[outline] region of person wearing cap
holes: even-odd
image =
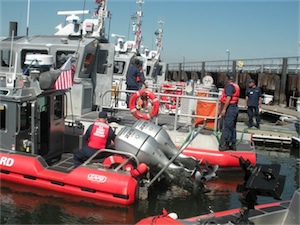
[[[238,104],[240,93],[240,88],[238,84],[234,82],[234,76],[232,73],[228,73],[230,74],[227,74],[227,82],[222,92],[220,102],[221,100],[221,114],[223,118],[222,139],[225,142],[221,144],[221,145],[219,149],[223,151],[228,150],[236,150],[236,126],[238,114],[239,111]]]
[[[126,90],[133,90],[137,91],[140,89],[141,89],[140,83],[144,84],[147,89],[147,85],[145,82],[141,77],[142,75],[140,71],[140,64],[141,64],[140,60],[136,59],[135,59],[133,63],[129,66],[126,76]],[[131,96],[131,93],[127,93],[126,101],[127,105],[127,108],[129,108],[129,100]]]
[[[251,128],[253,125],[253,117],[255,114],[256,122],[255,127],[259,129],[260,129],[260,112],[259,114],[262,104],[262,93],[260,88],[256,86],[256,82],[252,79],[250,79],[249,83],[249,87],[246,91],[245,104],[245,108],[247,109],[248,119],[248,128]]]
[[[90,125],[82,139],[87,142],[87,146],[84,147],[74,153],[73,162],[74,160],[74,165],[75,169],[77,167],[89,158],[97,151],[106,148],[110,148],[116,136],[113,130],[107,122],[107,114],[105,111],[101,111],[97,119],[94,123]],[[107,152],[103,153],[99,153],[98,156],[104,158],[111,154]]]

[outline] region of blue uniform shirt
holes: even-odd
[[[138,67],[134,65],[130,65],[130,66],[127,73],[126,77],[126,81],[127,87],[134,88],[138,88],[137,76],[139,76],[139,71]]]
[[[227,86],[226,84],[225,91],[225,95],[228,96],[232,96],[235,92],[236,91],[234,86],[232,84],[228,84]]]
[[[246,92],[246,96],[248,96],[247,106],[258,107],[259,103],[259,98],[262,97],[262,93],[260,88],[256,86],[255,88],[248,88]]]

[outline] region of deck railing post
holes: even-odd
[[[287,72],[287,64],[288,66],[287,60],[288,62],[287,58],[283,58],[282,65],[282,70],[280,86],[279,103],[280,104],[286,104],[286,94]]]
[[[201,75],[201,79],[200,77],[201,81],[202,83],[203,78],[205,75],[205,62],[202,62]]]

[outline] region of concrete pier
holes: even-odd
[[[255,128],[257,127],[248,128],[246,121],[238,122],[237,125],[237,130],[243,132],[241,131],[246,131],[252,134],[253,140],[257,144],[280,145],[284,145],[289,146],[295,143],[292,142],[297,140],[293,137],[300,137],[296,130],[294,122],[290,122],[289,118],[298,118],[298,124],[300,121],[300,112],[296,111],[296,109],[292,108],[282,107],[278,105],[266,105],[262,104],[262,116],[268,116],[273,117],[278,120],[273,123],[266,123],[262,122],[259,129]],[[246,113],[246,109],[244,108],[244,104],[245,100],[241,98],[239,104],[240,113]],[[280,120],[279,117],[285,117],[287,120]]]

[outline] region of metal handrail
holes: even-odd
[[[215,102],[217,110],[219,107],[220,103],[219,99],[219,93],[217,92],[210,92],[198,90],[194,91],[198,93],[200,93],[201,92],[211,96],[202,96],[188,95],[182,94],[184,95],[169,94],[158,92],[153,91],[159,100],[160,100],[162,96],[164,96],[172,98],[176,98],[176,108],[174,118],[174,130],[178,129],[177,128],[178,122],[178,116],[190,117],[194,119],[196,118],[200,118],[208,120],[208,119],[213,120],[215,125],[214,129],[217,130],[217,124],[218,120],[222,117],[218,114],[220,113],[216,110],[215,116],[207,116],[188,114],[184,114],[180,112],[179,111],[179,107],[180,99],[187,98],[185,99],[195,100],[195,101],[199,100],[211,102]],[[110,104],[111,105],[104,105],[103,103],[104,98],[107,94],[115,92],[115,89],[110,89],[112,90],[108,90],[102,94],[101,99],[102,104],[100,106],[100,111],[104,109],[111,109],[129,111],[129,109],[115,106]],[[127,90],[118,90],[119,93],[134,93],[137,91]],[[155,124],[158,124],[158,117],[156,117],[155,120]],[[160,112],[160,114],[164,114],[164,112]],[[218,96],[218,97],[212,97],[214,96]],[[117,96],[121,96],[120,94]]]
[[[85,161],[82,165],[85,166],[91,162],[97,155],[101,153],[106,152],[122,155],[124,155],[128,157],[127,161],[122,163],[117,167],[114,170],[116,171],[122,167],[124,163],[124,166],[130,159],[134,159],[136,164],[137,165],[141,164],[140,163],[138,159],[134,154],[127,152],[121,151],[110,149],[100,149],[94,153],[90,158]]]

